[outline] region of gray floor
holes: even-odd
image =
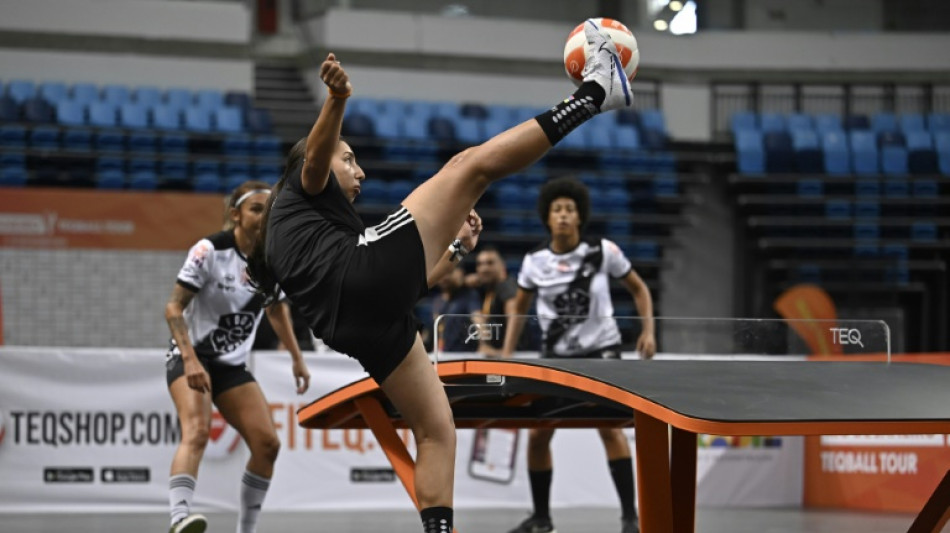
[[[756,510],[733,510],[699,509],[696,533],[890,533],[906,531],[914,518],[909,515],[855,513],[790,509]],[[391,533],[419,533],[421,528],[414,512],[269,513],[265,510],[258,529],[260,533],[293,532],[332,533],[354,533],[372,531]],[[57,533],[166,532],[168,527],[166,514],[61,514],[27,515],[0,515],[0,533]],[[562,509],[554,511],[555,525],[560,533],[619,532],[619,523],[617,511],[597,509]],[[527,515],[524,511],[506,510],[465,510],[457,512],[457,526],[460,532],[505,533]],[[236,520],[235,514],[209,514],[209,533],[229,533],[234,531]]]

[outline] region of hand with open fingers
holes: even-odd
[[[641,359],[647,360],[648,359],[652,359],[655,354],[656,348],[656,343],[654,335],[651,333],[642,333],[638,338],[636,346],[637,351],[640,355]]]
[[[192,357],[184,360],[184,370],[188,385],[191,389],[200,393],[211,392],[210,377],[198,360]]]
[[[295,380],[297,394],[302,394],[308,390],[310,381],[310,374],[308,369],[303,360],[294,361],[292,370]]]
[[[344,95],[348,96],[352,91],[352,85],[349,80],[348,76],[341,64],[336,58],[335,54],[330,53],[320,66],[320,77],[330,90],[333,95],[340,96]]]
[[[466,250],[470,251],[474,250],[483,227],[481,218],[474,209],[470,211],[457,236]]]

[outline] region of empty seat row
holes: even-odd
[[[70,85],[63,82],[46,82],[38,83],[28,80],[10,80],[0,91],[0,96],[6,96],[19,103],[35,98],[41,98],[53,104],[66,101],[88,104],[98,102],[115,104],[136,103],[147,106],[168,105],[181,109],[189,107],[199,107],[210,111],[224,106],[247,107],[251,105],[250,95],[239,91],[224,92],[219,90],[209,89],[192,90],[184,88],[174,88],[162,89],[156,86],[144,86],[134,87],[118,84],[109,84],[102,86],[90,83],[78,83]]]
[[[816,130],[820,132],[839,131],[869,130],[876,133],[895,132],[907,133],[921,131],[929,131],[933,133],[950,130],[950,112],[932,112],[926,115],[919,113],[906,113],[898,115],[890,112],[881,112],[870,115],[850,115],[843,118],[839,115],[827,113],[812,115],[801,113],[782,114],[778,113],[765,113],[759,114],[749,111],[735,113],[731,118],[731,130],[734,134],[742,130],[758,130],[766,132],[805,130]]]
[[[785,173],[790,172],[869,175],[883,174],[892,175],[950,173],[950,130],[932,135],[926,131],[915,131],[904,134],[888,133],[879,137],[869,130],[860,130],[848,132],[828,131],[821,134],[808,130],[796,130],[791,133],[780,131],[761,132],[757,130],[741,130],[736,133],[735,144],[738,172],[746,174],[758,174],[766,172]]]

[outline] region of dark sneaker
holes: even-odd
[[[207,520],[203,515],[197,514],[192,514],[177,522],[170,527],[169,533],[204,533],[207,527]]]
[[[621,533],[640,533],[639,525],[637,516],[632,518],[630,519],[622,519],[622,526]]]
[[[551,519],[547,518],[537,517],[532,515],[532,516],[523,521],[519,526],[509,531],[509,533],[556,533]]]

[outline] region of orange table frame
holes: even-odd
[[[624,420],[615,418],[580,420],[509,420],[489,417],[457,420],[458,428],[539,427],[614,427],[635,426],[638,496],[641,530],[645,533],[683,533],[695,531],[695,513],[697,434],[767,436],[844,434],[871,435],[926,434],[950,433],[950,420],[864,421],[724,422],[686,416],[627,390],[583,375],[511,360],[464,360],[438,363],[437,373],[451,387],[453,379],[480,378],[485,389],[485,376],[501,376],[525,379],[584,392],[633,410],[633,417]],[[404,426],[400,418],[392,416],[383,407],[385,397],[374,380],[365,378],[328,394],[298,410],[298,422],[302,427],[328,429],[341,428],[367,428],[371,429],[413,502],[418,507],[414,494],[414,461],[395,429]],[[950,517],[950,474],[948,472],[907,533],[938,532]],[[516,397],[507,401],[510,406],[529,399]]]

